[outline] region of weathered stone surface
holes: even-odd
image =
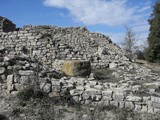
[[[96,85],[93,87],[99,90],[103,90],[103,86],[101,85]]]
[[[13,78],[13,73],[12,75],[8,75],[7,78],[7,91],[10,92],[14,89]]]
[[[0,67],[0,75],[4,74],[5,70],[5,68],[4,67]]]
[[[118,65],[115,63],[110,63],[109,66],[110,69],[116,68]]]
[[[101,92],[103,91],[99,90],[93,88],[89,88],[85,90],[84,93],[84,94],[93,95],[101,95],[103,93]]]
[[[5,51],[5,47],[4,46],[0,46],[0,53],[3,53]]]
[[[52,86],[50,83],[46,83],[43,87],[42,90],[47,93],[51,92]]]
[[[77,87],[75,88],[77,89],[70,90],[70,94],[73,96],[79,95],[83,94],[84,90],[84,87],[79,86]]]
[[[104,98],[111,99],[113,94],[113,91],[111,90],[104,90],[106,91],[102,91],[102,95]],[[105,98],[105,96],[106,96],[106,97]]]
[[[28,70],[25,71],[21,70],[19,71],[19,75],[24,76],[33,76],[35,74],[34,71]]]
[[[128,108],[133,110],[135,107],[134,103],[132,102],[125,102],[125,108]]]
[[[65,74],[69,76],[84,76],[85,77],[90,75],[91,71],[91,66],[90,61],[81,61],[83,60],[79,61],[78,60],[74,61],[68,61],[63,64],[62,70],[64,73]]]
[[[121,92],[117,92],[113,94],[113,98],[114,100],[119,102],[123,101],[125,97],[124,95],[125,94]]]
[[[137,96],[127,96],[126,99],[127,101],[140,102],[142,101],[142,98]]]

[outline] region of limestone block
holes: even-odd
[[[109,66],[110,69],[116,68],[118,65],[117,64],[113,62],[114,63],[110,63]]]
[[[89,88],[85,90],[84,93],[90,95],[101,95],[102,93],[102,91],[97,89],[91,88]]]
[[[154,102],[152,102],[152,104],[153,108],[157,108],[160,109],[160,103]]]
[[[7,78],[7,83],[13,83],[13,77],[14,79],[13,73],[12,75],[8,75]]]
[[[101,85],[96,85],[93,87],[99,90],[103,90],[103,86]]]
[[[132,86],[132,91],[134,91],[135,92],[140,90],[141,89],[141,85],[136,85]]]
[[[141,111],[142,110],[142,106],[140,105],[135,105],[135,109],[133,110],[137,111]]]
[[[153,114],[155,113],[152,106],[148,106],[148,111],[146,112]]]
[[[125,93],[117,92],[113,94],[113,98],[114,100],[119,102],[123,101],[125,97],[124,94]]]
[[[65,75],[72,76],[79,76],[86,77],[90,75],[91,71],[91,66],[90,61],[75,60],[71,61],[68,61],[63,64],[62,70]]]
[[[74,96],[72,97],[75,102],[79,102],[79,96]]]
[[[77,87],[75,88],[77,89],[70,90],[70,94],[73,96],[79,95],[83,94],[84,90],[84,87],[80,86],[79,86]]]
[[[52,85],[50,83],[46,83],[43,87],[43,91],[47,93],[50,93],[52,89]]]
[[[85,94],[82,95],[83,100],[87,100],[91,98],[91,96],[85,93]]]
[[[159,109],[155,108],[154,109],[154,113],[160,112],[160,107]]]
[[[143,112],[147,112],[148,110],[148,106],[146,105],[142,105],[142,107],[141,111]]]
[[[154,102],[159,103],[160,105],[160,98],[158,97],[151,96],[151,101]]]
[[[56,96],[56,98],[61,96],[60,95],[58,92],[52,92],[47,95],[50,97],[51,97],[55,98]]]
[[[4,74],[5,70],[5,68],[4,67],[0,67],[0,75]]]
[[[34,71],[30,70],[25,70],[27,71],[21,70],[19,71],[19,75],[24,76],[31,76],[32,75],[33,76],[34,75]]]
[[[4,46],[0,46],[0,53],[4,52],[5,49]]]
[[[113,91],[111,90],[104,90],[106,91],[102,91],[102,96],[108,99],[111,99],[113,94]]]
[[[135,107],[134,103],[132,102],[125,102],[125,108],[134,109]]]
[[[142,101],[142,98],[137,96],[127,96],[126,99],[127,101],[140,102]]]
[[[92,87],[96,85],[97,85],[97,81],[89,81],[89,85]]]
[[[8,75],[7,78],[7,91],[10,92],[14,89],[13,80],[13,75]]]

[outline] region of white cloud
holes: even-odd
[[[67,9],[69,11],[73,18],[85,24],[86,25],[92,25],[101,24],[111,26],[120,25],[128,23],[128,22],[136,20],[140,18],[140,16],[135,14],[137,8],[135,7],[127,7],[127,4],[126,4],[128,0],[45,0],[44,3],[47,7],[48,6]]]
[[[142,24],[136,25],[132,28],[133,30],[133,31],[137,33],[142,32],[148,32],[149,30],[149,24],[144,24],[146,23]]]

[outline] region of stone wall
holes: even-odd
[[[97,33],[90,33],[86,28],[80,27],[72,28],[74,27],[67,27],[65,28],[53,26],[25,26],[17,31],[9,32],[0,32],[0,92],[5,93],[14,94],[23,89],[27,86],[33,85],[36,81],[39,85],[39,87],[51,97],[62,96],[67,92],[69,92],[73,99],[78,102],[85,104],[97,104],[114,105],[118,107],[124,108],[130,108],[137,111],[154,113],[160,110],[160,96],[159,92],[160,86],[160,78],[158,74],[151,71],[151,70],[130,61],[125,55],[124,50],[113,44],[109,38],[101,34]],[[114,71],[112,74],[113,78],[111,79],[119,79],[117,83],[104,81],[104,82],[99,81],[94,78],[92,74],[85,78],[66,77],[62,77],[58,70],[61,70],[61,65],[67,60],[90,60],[92,68],[108,68]]]
[[[12,24],[12,21],[8,20],[8,19],[1,16],[0,17],[0,32],[6,32],[15,31],[16,30],[16,26],[13,22]]]
[[[120,61],[116,63],[122,63],[129,60],[124,56],[124,51],[118,47],[113,44],[109,38],[101,34],[97,33],[91,33],[86,29],[82,27],[73,28],[73,27],[68,28],[64,28],[51,26],[23,26],[25,27],[19,30],[20,31],[8,32],[9,33],[1,32],[0,35],[0,44],[5,47],[10,48],[10,50],[14,53],[12,54],[17,54],[24,53],[38,58],[43,64],[47,66],[52,67],[58,64],[57,62],[57,61],[62,62],[64,61],[62,60],[77,60],[75,59],[82,60],[91,60],[93,68],[94,67],[107,67],[109,63],[118,61]],[[59,65],[56,67],[58,68],[60,66]]]
[[[33,86],[38,85],[40,89],[49,95],[49,97],[57,97],[64,96],[69,93],[71,95],[71,99],[82,104],[91,104],[96,105],[100,104],[105,105],[113,105],[122,108],[129,108],[136,111],[143,112],[155,113],[160,111],[160,98],[158,92],[155,91],[160,88],[160,84],[159,82],[160,78],[157,74],[153,73],[148,69],[144,68],[140,66],[133,65],[134,68],[137,67],[137,73],[130,74],[125,71],[120,78],[123,80],[119,80],[117,83],[104,81],[102,82],[94,78],[92,74],[88,77],[85,78],[81,77],[69,77],[63,76],[58,72],[53,69],[46,70],[41,63],[37,60],[28,56],[24,54],[18,55],[12,55],[12,51],[8,52],[7,48],[2,48],[1,46],[0,53],[0,94],[16,94],[24,89],[29,86]],[[155,79],[157,80],[145,82],[145,78],[150,79],[148,80]],[[137,82],[142,80],[140,79],[144,79],[144,83],[138,84]],[[140,72],[141,76],[138,75],[138,72]],[[148,73],[148,76],[144,75]],[[113,77],[115,74],[113,72]],[[127,81],[127,76],[129,77]],[[125,66],[120,66],[123,67]]]

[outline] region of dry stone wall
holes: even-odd
[[[141,77],[137,73],[133,74],[125,73],[124,76],[129,78],[125,78],[122,76],[120,76],[121,80],[117,83],[104,81],[103,82],[95,79],[92,74],[88,77],[83,78],[77,77],[69,77],[63,76],[58,72],[53,69],[48,70],[44,69],[42,64],[35,59],[28,56],[24,54],[12,56],[12,52],[8,53],[6,48],[1,48],[0,51],[0,93],[5,95],[10,94],[14,95],[26,88],[26,87],[31,86],[38,85],[40,89],[49,95],[49,97],[57,97],[64,96],[70,94],[72,99],[77,102],[83,104],[87,104],[100,105],[98,104],[107,105],[113,105],[122,108],[129,108],[136,111],[140,112],[144,112],[155,113],[160,111],[160,100],[159,93],[155,90],[160,88],[159,76],[156,74],[154,74],[148,69],[134,65],[132,66],[138,68],[141,73]],[[134,84],[139,81],[144,81],[147,77],[150,79],[156,79],[151,82],[147,82],[139,84]],[[145,75],[146,74],[150,75],[150,78]],[[148,90],[144,90],[145,85]],[[115,74],[113,72],[113,77]]]
[[[72,96],[72,99],[83,104],[97,104],[114,105],[118,107],[124,108],[130,108],[137,111],[154,113],[160,110],[160,78],[158,74],[151,71],[151,70],[130,61],[125,55],[124,50],[113,44],[109,38],[101,34],[97,33],[91,33],[86,29],[82,27],[72,28],[74,27],[68,27],[64,28],[53,26],[25,26],[17,31],[9,32],[0,31],[0,93],[3,94],[6,92],[10,94],[15,94],[23,89],[29,85],[34,85],[35,82],[39,84],[39,87],[51,97],[62,96],[67,92]],[[114,71],[112,74],[112,80],[118,78],[119,80],[117,83],[104,81],[104,82],[99,81],[93,77],[93,74],[85,78],[67,77],[61,75],[57,70],[61,70],[61,65],[67,60],[90,60],[92,68],[108,68]]]
[[[6,18],[0,16],[0,32],[6,32],[15,31],[16,30],[16,26],[13,22],[12,24],[12,21],[11,21]]]
[[[97,33],[90,33],[89,31],[82,27],[72,28],[73,27],[68,28],[64,28],[49,26],[25,26],[25,27],[19,30],[20,31],[8,32],[9,33],[1,32],[0,35],[0,44],[5,47],[9,48],[13,53],[14,54],[19,54],[23,53],[36,57],[40,60],[41,60],[44,65],[51,67],[57,65],[57,69],[63,60],[91,60],[93,68],[94,67],[106,67],[112,62],[117,61],[117,63],[128,61],[128,60],[124,55],[124,51],[118,47],[113,44],[109,38],[101,34]],[[61,62],[58,65],[57,61]]]

